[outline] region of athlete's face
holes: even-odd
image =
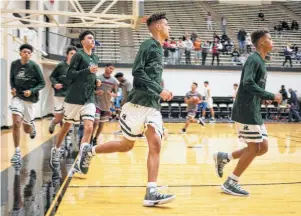
[[[124,82],[124,78],[122,77],[118,77],[117,79],[120,83]]]
[[[195,91],[197,88],[198,87],[194,84],[192,84],[191,89],[193,91]]]
[[[113,72],[115,68],[113,67],[115,66],[110,66],[105,68],[105,73],[109,75],[111,75]]]
[[[81,41],[81,42],[83,46],[84,47],[92,49],[95,47],[95,43],[94,36],[90,34],[89,34],[85,36],[84,40]]]
[[[70,62],[72,57],[76,52],[75,50],[71,50],[71,52],[70,50],[67,56],[67,61]]]
[[[30,49],[28,49],[25,48],[21,50],[20,53],[21,59],[24,61],[29,61],[30,57],[31,59],[32,53]]]
[[[166,19],[164,19],[160,20],[156,25],[157,25],[157,30],[160,32],[161,38],[166,39],[170,38],[169,37],[170,26],[169,25]]]
[[[263,48],[265,50],[268,52],[271,52],[273,48],[273,42],[270,34],[265,34],[260,40],[260,44]]]

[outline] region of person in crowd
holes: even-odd
[[[293,20],[291,26],[291,30],[295,30],[298,31],[299,29],[299,25],[297,21],[295,20]]]
[[[212,17],[210,12],[208,12],[207,15],[207,30],[213,30],[212,25]]]
[[[204,41],[201,46],[202,58],[202,65],[205,65],[206,60],[207,56],[208,52],[209,54],[210,46],[209,41]]]
[[[200,38],[197,38],[194,43],[195,57],[195,64],[199,64],[200,63],[201,55],[201,42]]]
[[[237,65],[238,62],[241,62],[239,61],[240,53],[235,46],[234,49],[232,53],[231,52],[232,61],[234,65]]]
[[[252,51],[252,43],[250,33],[247,33],[246,42],[246,46],[247,52],[249,55]]]
[[[177,47],[178,49],[177,55],[177,59],[176,63],[179,65],[181,64],[181,60],[183,55],[185,52],[185,44],[182,39],[182,37],[180,37],[178,41]]]
[[[221,18],[221,28],[224,35],[226,35],[227,25],[227,20],[223,15]]]
[[[283,66],[285,65],[288,60],[290,63],[290,67],[292,67],[292,58],[291,60],[292,52],[293,51],[290,47],[290,45],[289,42],[284,50],[285,61],[283,62]]]
[[[246,34],[247,36],[247,34],[243,28],[241,28],[241,29],[238,33],[237,40],[238,38],[239,44],[240,52],[243,53],[245,48]]]
[[[212,53],[212,66],[214,63],[215,56],[217,59],[217,65],[221,64],[220,63],[219,54],[219,50],[221,49],[221,45],[218,41],[218,39],[215,39],[215,40],[211,47]]]
[[[289,122],[293,122],[292,118],[294,115],[295,119],[295,122],[300,122],[301,120],[301,118],[299,112],[299,104],[296,92],[290,88],[289,87],[289,92],[291,96],[290,99],[290,104],[288,106],[290,110],[289,111]]]
[[[188,38],[187,37],[184,43],[185,43],[185,57],[186,65],[190,65],[191,63],[191,52],[193,49],[193,42]]]
[[[216,32],[214,32],[213,35],[213,40],[214,42],[216,38],[219,42],[220,41],[220,37],[218,36]]]
[[[165,39],[164,43],[163,44],[163,48],[164,60],[164,64],[168,64],[169,62],[169,52],[170,44],[168,40],[169,39]]]
[[[191,40],[194,44],[195,40],[199,37],[198,36],[194,30],[193,31],[191,34]]]
[[[258,14],[258,20],[260,21],[264,21],[265,19],[264,13],[263,13],[261,9]]]
[[[285,85],[281,85],[281,88],[279,92],[282,96],[282,101],[281,105],[286,105],[287,104],[288,96],[287,90],[285,89]]]
[[[170,51],[171,57],[170,59],[172,60],[170,61],[172,65],[175,65],[176,64],[177,52],[177,41],[176,43],[175,38],[172,37],[171,39],[169,51]]]

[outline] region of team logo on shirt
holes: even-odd
[[[122,116],[123,120],[126,120],[126,114],[123,114]]]
[[[249,130],[249,129],[248,125],[245,125],[243,129],[244,130]]]

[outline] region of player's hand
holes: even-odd
[[[99,87],[100,87],[102,83],[101,80],[97,79],[96,82],[96,86]]]
[[[161,97],[163,101],[168,101],[172,99],[173,97],[172,93],[167,90],[164,89],[160,94],[160,98]]]
[[[16,89],[14,87],[11,91],[12,96],[16,96]]]
[[[25,97],[30,97],[31,95],[31,91],[29,90],[27,90],[23,92]]]
[[[97,90],[94,92],[96,93],[94,94],[99,96],[103,95],[104,91],[103,93],[103,90]]]
[[[107,91],[110,96],[113,97],[117,97],[117,94],[113,93],[114,92]]]
[[[275,96],[274,101],[278,103],[279,105],[281,103],[282,99],[282,95],[280,93],[276,93]]]
[[[267,105],[273,104],[271,103],[274,101],[271,100],[262,100],[262,104]]]
[[[98,70],[98,66],[96,65],[91,65],[93,66],[89,66],[91,67],[89,68],[91,73],[96,73]]]
[[[54,85],[54,88],[58,90],[62,88],[63,88],[63,84],[58,83]]]

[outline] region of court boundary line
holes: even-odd
[[[69,185],[69,188],[144,188],[147,186],[143,185],[130,185],[126,186],[120,185]],[[283,185],[301,185],[301,182],[276,182],[274,183],[258,183],[242,184],[239,185],[243,186],[264,186]],[[202,185],[168,185],[168,188],[178,188],[183,187],[181,188],[190,187],[212,187],[221,186],[221,184],[206,184]],[[160,187],[159,185],[158,187]]]

